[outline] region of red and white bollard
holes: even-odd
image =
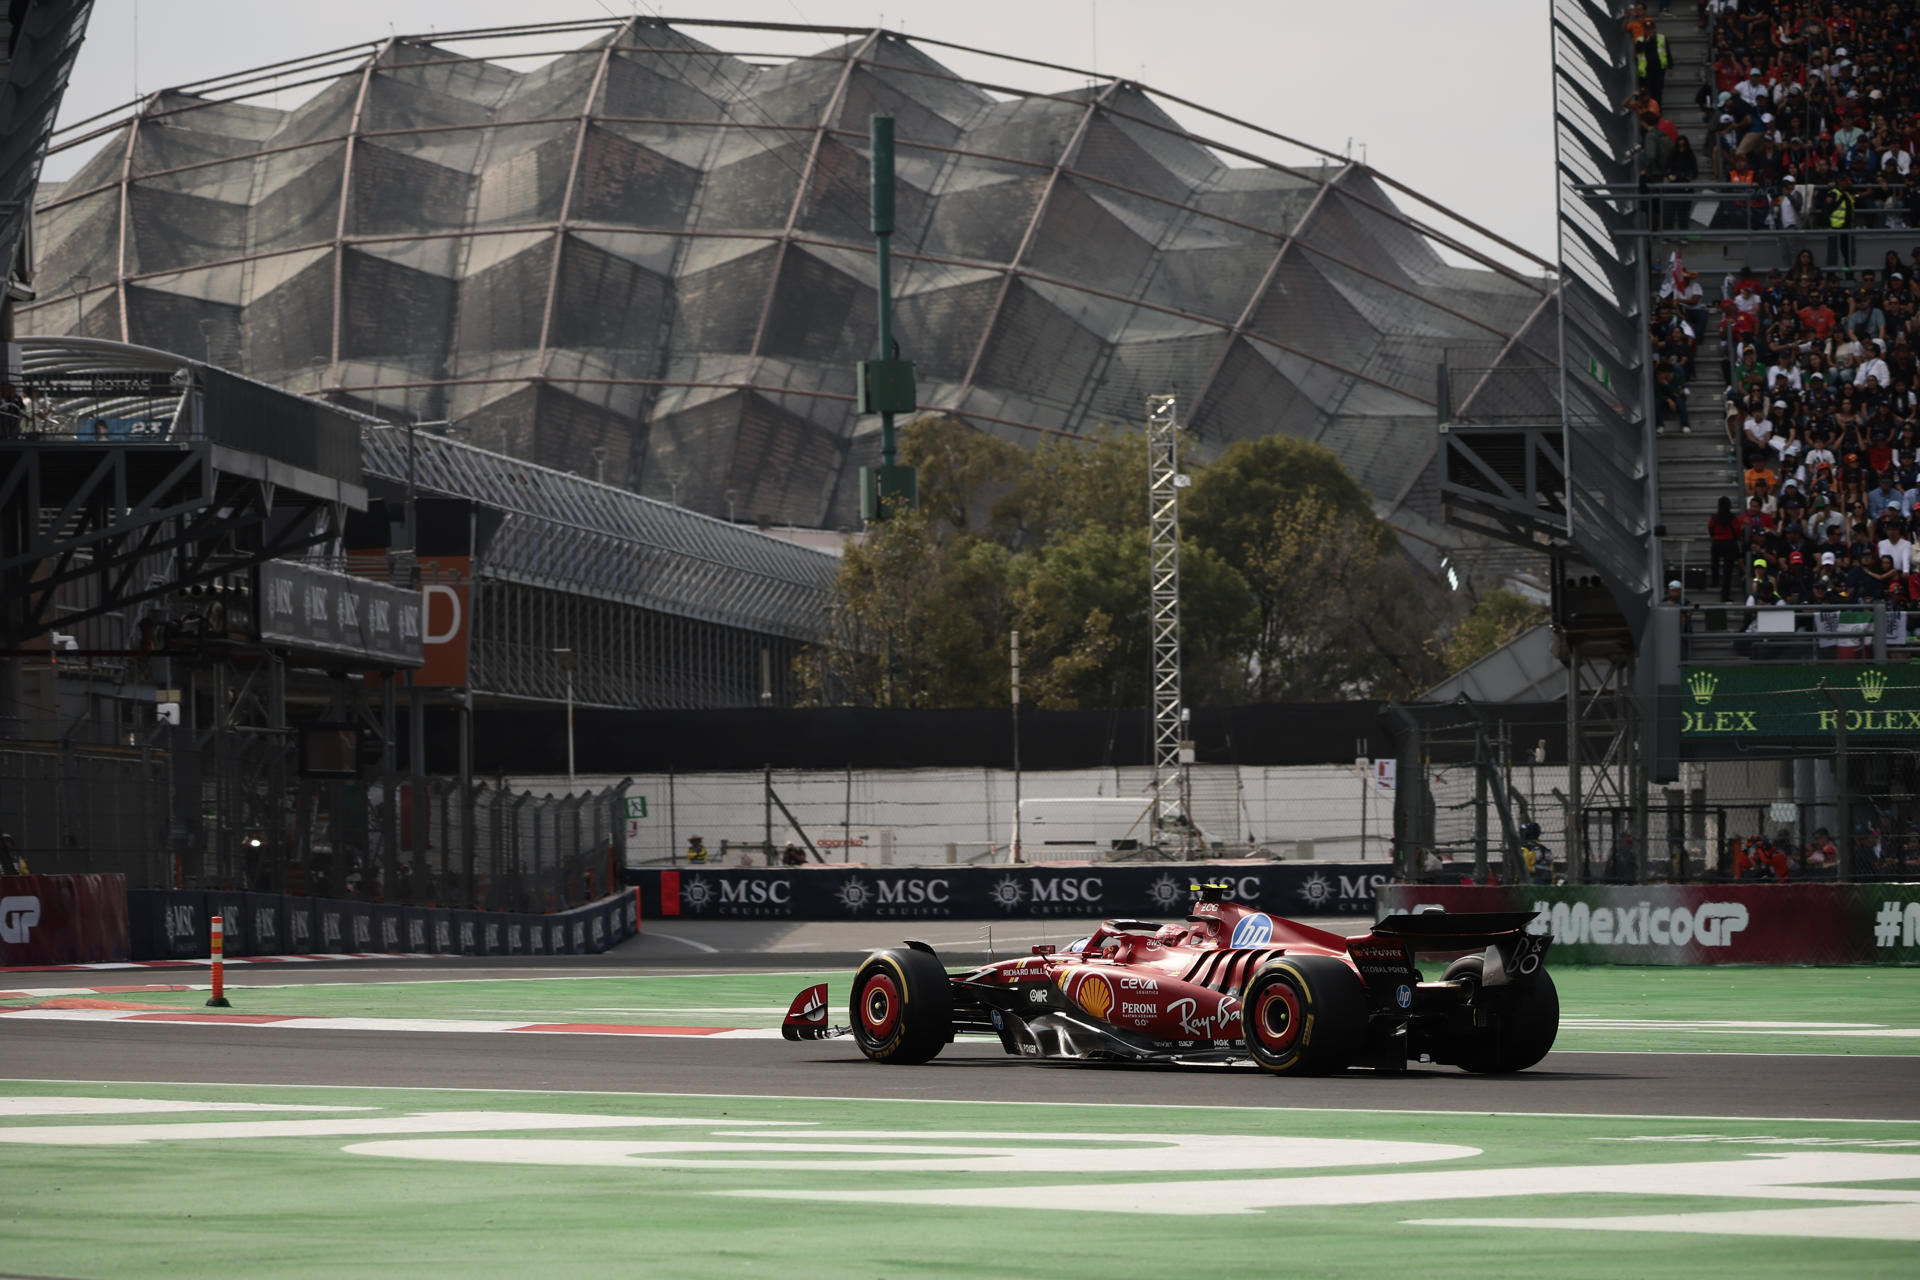
[[[211,998],[205,1003],[209,1007],[232,1007],[224,995],[224,922],[221,916],[212,916],[210,925],[212,989]]]

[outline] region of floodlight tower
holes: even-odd
[[[870,226],[876,240],[877,274],[878,359],[857,364],[857,407],[860,414],[881,414],[881,465],[861,468],[862,517],[869,522],[883,520],[895,512],[917,508],[917,476],[914,467],[898,464],[894,428],[895,413],[913,413],[917,403],[914,362],[898,359],[892,326],[891,242],[895,212],[894,121],[890,116],[870,116],[871,186]]]
[[[1191,482],[1178,468],[1175,397],[1171,395],[1148,396],[1147,444],[1149,455],[1150,609],[1152,664],[1153,771],[1152,836],[1157,845],[1164,827],[1181,831],[1183,846],[1189,827],[1184,765],[1193,760],[1182,693],[1180,617],[1178,491]]]

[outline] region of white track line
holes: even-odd
[[[514,1022],[468,1019],[387,1018],[256,1015],[140,1010],[26,1008],[0,1011],[0,1021],[31,1020],[268,1028],[332,1031],[496,1033],[584,1035],[620,1035],[653,1038],[725,1039],[779,1039],[778,1029],[748,1029],[543,1022]]]
[[[954,1106],[1096,1108],[1149,1111],[1219,1111],[1244,1116],[1248,1108],[1242,1104],[1207,1104],[964,1099],[917,1097],[862,1097],[845,1095],[768,1095],[630,1090],[566,1090],[453,1086],[379,1086],[327,1083],[209,1084],[203,1080],[90,1080],[0,1076],[0,1082],[59,1085],[97,1085],[111,1087],[175,1087],[193,1089],[272,1089],[477,1094],[536,1094],[547,1098],[579,1096],[681,1099],[733,1099],[788,1104],[800,1102],[908,1104],[931,1103]],[[1262,1105],[1262,1112],[1296,1112],[1313,1114],[1416,1115],[1459,1118],[1484,1117],[1573,1120],[1695,1121],[1740,1124],[1775,1123],[1854,1125],[1920,1125],[1916,1118],[1855,1118],[1820,1116],[1778,1116],[1510,1111]]]

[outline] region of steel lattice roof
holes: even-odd
[[[866,221],[868,116],[893,114],[899,139],[898,336],[919,369],[920,401],[1014,438],[1140,419],[1148,393],[1175,391],[1183,417],[1207,447],[1282,431],[1328,443],[1388,509],[1414,496],[1432,445],[1434,367],[1445,351],[1498,352],[1534,311],[1546,284],[1500,267],[1449,264],[1436,245],[1461,247],[1443,209],[1403,213],[1383,176],[1337,157],[1291,169],[1192,134],[1168,112],[1195,107],[1122,80],[1045,93],[960,77],[935,58],[938,42],[809,27],[837,46],[771,63],[732,54],[687,33],[751,42],[744,25],[639,19],[485,32],[489,61],[454,37],[406,37],[149,98],[70,182],[43,194],[38,214],[43,279],[86,277],[85,332],[179,351],[376,413],[461,421],[475,442],[563,470],[595,471],[685,507],[827,528],[857,520],[857,467],[877,459],[876,423],[853,414],[851,362],[875,354],[874,260]],[[254,104],[252,85],[311,71],[319,90],[290,111]],[[22,327],[62,333],[75,324],[72,294],[24,310]],[[532,70],[504,55],[536,35],[582,42]]]

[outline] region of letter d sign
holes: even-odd
[[[463,628],[463,603],[459,593],[452,587],[444,584],[430,583],[423,587],[426,599],[423,643],[431,645],[447,644],[459,637]]]

